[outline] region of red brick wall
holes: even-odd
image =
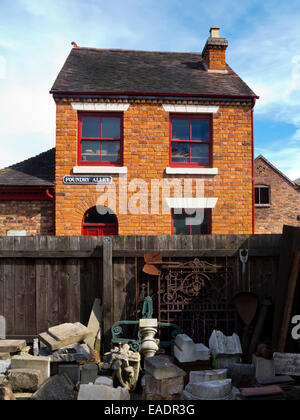
[[[226,70],[226,50],[224,47],[218,46],[214,46],[212,47],[206,47],[203,54],[203,58],[207,65],[210,71],[211,70]]]
[[[297,220],[297,216],[300,215],[300,192],[295,189],[289,182],[276,171],[266,163],[263,159],[260,158],[255,160],[255,185],[265,185],[270,187],[271,205],[268,207],[255,207],[255,232],[259,234],[282,233],[282,229],[284,224],[292,226],[300,226],[300,224]]]
[[[218,176],[192,176],[205,181],[205,197],[219,197],[216,208],[212,211],[212,233],[225,234],[252,234],[252,167],[251,104],[228,103],[220,105],[219,112],[213,116],[213,167],[220,169]],[[128,169],[128,182],[136,178],[141,178],[150,185],[152,179],[166,179],[165,170],[169,165],[169,114],[164,111],[161,101],[132,100],[129,109],[124,114],[124,164]],[[98,194],[95,186],[65,186],[62,181],[63,176],[72,174],[72,168],[77,165],[77,112],[73,110],[69,102],[75,99],[57,100],[56,184],[56,235],[81,235],[83,216],[88,209],[96,205]],[[143,190],[141,194],[142,201],[149,199],[149,215],[117,214],[119,223],[119,234],[124,235],[152,235],[171,234],[171,211],[164,215],[150,215],[150,191]],[[118,186],[118,176],[113,176],[114,180]],[[205,102],[204,105],[217,104]],[[180,176],[185,179],[190,176]],[[134,193],[129,193],[129,197]]]
[[[53,205],[51,202],[39,201],[0,201],[0,236],[7,236],[7,232],[11,230],[26,230],[27,235],[53,235],[53,229],[52,223],[53,219]]]

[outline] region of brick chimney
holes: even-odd
[[[217,26],[212,26],[210,29],[210,35],[203,50],[202,55],[204,61],[207,67],[207,70],[211,72],[227,72],[226,67],[226,50],[228,46],[228,42],[226,38],[220,38],[220,28]]]

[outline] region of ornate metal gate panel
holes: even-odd
[[[158,280],[158,317],[160,322],[171,322],[180,326],[184,332],[193,338],[195,342],[200,343],[208,344],[209,337],[214,329],[219,329],[225,334],[230,335],[237,330],[237,321],[236,312],[233,303],[234,288],[233,273],[233,268],[227,260],[225,265],[215,265],[196,259],[195,260],[181,265],[178,267],[166,266]]]

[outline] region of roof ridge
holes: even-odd
[[[267,159],[261,154],[260,155],[256,157],[255,161],[259,159],[261,159],[263,160],[274,170],[287,181],[291,184],[292,184],[293,187],[297,189],[298,187],[299,186],[286,175],[276,167]]]
[[[138,52],[143,53],[164,54],[180,54],[199,55],[202,59],[202,53],[198,52],[189,52],[181,51],[183,52],[177,51],[164,51],[146,50],[132,49],[112,48],[106,48],[86,47],[79,47],[77,48],[73,48],[73,50],[80,51],[80,50],[97,51],[102,52],[100,51],[119,52]]]
[[[36,155],[35,155],[23,160],[24,161],[17,162],[7,167],[0,170],[0,174],[1,173],[10,169],[14,169],[17,165],[20,165],[25,163],[42,156],[56,149],[55,147],[52,148],[46,151],[40,153]]]

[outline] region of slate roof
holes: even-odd
[[[82,93],[139,94],[143,93],[152,94],[165,94],[178,95],[182,94],[200,96],[206,95],[248,97],[257,97],[254,93],[231,68],[227,66],[228,74],[207,72],[201,54],[191,53],[157,52],[102,49],[82,48],[73,48],[55,82],[50,93]]]
[[[55,178],[55,148],[54,148],[22,162],[16,164],[4,169],[0,170],[0,187],[15,187],[24,186],[31,187],[50,186],[48,187],[54,186]]]

